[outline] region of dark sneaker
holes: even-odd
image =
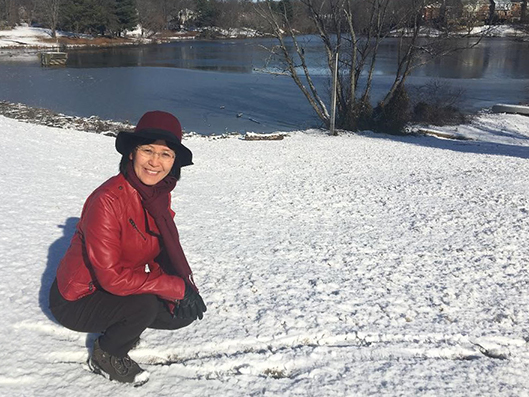
[[[94,342],[93,352],[88,361],[88,366],[92,372],[102,375],[110,380],[115,380],[124,383],[131,383],[135,386],[141,386],[149,380],[149,372],[146,371],[139,367],[137,363],[128,356],[121,358],[111,355],[100,348],[99,343],[99,338]]]

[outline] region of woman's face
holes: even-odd
[[[171,170],[175,160],[175,152],[167,146],[165,140],[158,140],[153,143],[139,146],[130,154],[129,158],[133,163],[133,167],[136,174],[140,181],[146,185],[151,186],[156,184],[165,178]]]

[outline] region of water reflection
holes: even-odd
[[[436,59],[429,64],[425,65],[414,72],[414,76],[432,77],[470,79],[483,78],[489,64],[490,52],[488,48],[483,49],[474,49],[468,50],[470,56],[462,57],[457,54],[452,54],[445,57]]]
[[[494,78],[529,78],[529,52],[529,44],[505,41],[501,40],[489,40],[480,44],[473,48],[438,59],[431,63],[424,66],[417,71],[415,75],[420,76],[467,79]]]
[[[136,66],[145,67],[170,67],[224,72],[251,73],[254,65],[261,58],[259,49],[252,45],[247,45],[241,41],[235,44],[221,41],[219,42],[182,42],[151,46],[129,47],[114,48],[102,50],[77,50],[69,52],[68,66],[79,68],[110,67]]]
[[[529,43],[497,38],[495,39],[484,39],[476,46],[455,52],[447,56],[436,59],[414,70],[412,75],[416,76],[438,78],[469,79],[492,78],[501,78],[522,79],[529,78]],[[381,56],[377,62],[376,71],[380,74],[386,75],[395,73],[398,50],[398,41],[389,39],[381,47]],[[462,48],[474,42],[461,39],[451,42],[454,47]]]
[[[281,59],[270,58],[270,50],[277,43],[272,39],[252,39],[248,40],[216,41],[189,41],[150,46],[125,47],[93,50],[75,50],[69,52],[68,67],[84,68],[138,66],[143,67],[168,67],[209,71],[243,73],[251,73],[256,69],[261,69],[267,66],[275,70],[282,69]],[[483,39],[477,46],[435,60],[415,70],[412,75],[423,77],[468,79],[491,78],[529,78],[529,43],[505,39]],[[381,44],[375,70],[376,75],[393,75],[397,69],[398,39],[387,39]],[[316,36],[304,36],[300,38],[310,69],[321,75],[327,74],[326,61],[323,56],[322,44]],[[454,40],[452,44],[459,47],[467,46],[472,41]]]
[[[271,50],[277,43],[272,39],[248,39],[244,40],[220,41],[187,41],[156,45],[135,46],[100,49],[70,49],[67,68],[148,67],[163,67],[207,71],[239,73],[253,73],[267,68],[273,71],[283,70],[284,66],[280,59],[271,57]],[[412,75],[418,77],[465,79],[496,78],[501,79],[529,79],[529,42],[525,42],[499,38],[488,38],[483,40],[476,46],[432,61],[414,70]],[[309,69],[316,75],[327,76],[329,72],[320,40],[315,36],[304,36],[299,39],[303,48]],[[399,39],[387,39],[381,43],[375,69],[375,76],[393,76],[397,68],[397,55],[399,51]],[[465,39],[453,40],[454,45],[462,47],[471,43]],[[295,51],[292,43],[288,44],[291,52]],[[10,60],[10,65],[18,62]],[[37,63],[37,57],[32,62]]]

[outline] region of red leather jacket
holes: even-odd
[[[66,299],[72,301],[92,293],[97,289],[102,289],[110,293],[122,296],[134,294],[154,294],[166,300],[173,301],[182,299],[185,291],[185,283],[180,277],[169,275],[165,273],[155,259],[160,254],[159,233],[153,218],[143,208],[140,195],[126,180],[121,173],[107,181],[93,192],[88,198],[83,208],[82,214],[69,248],[60,263],[57,272],[57,280],[60,293]]]

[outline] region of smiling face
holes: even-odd
[[[175,152],[167,146],[165,140],[158,140],[153,143],[139,146],[129,155],[129,159],[133,162],[133,167],[136,174],[142,183],[149,186],[153,186],[165,178],[170,172],[175,160]]]

